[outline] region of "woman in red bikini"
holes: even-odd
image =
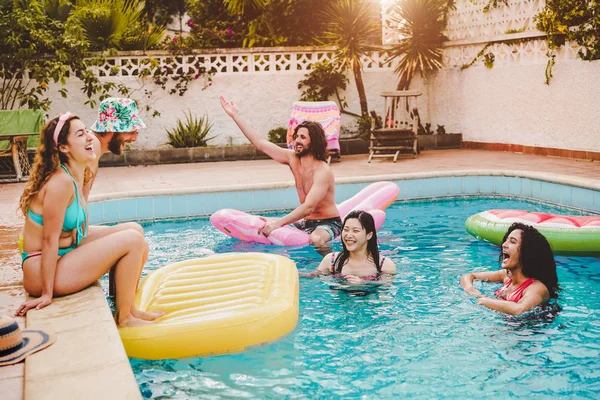
[[[342,228],[341,238],[343,251],[339,253],[330,253],[325,256],[317,269],[310,273],[300,273],[300,277],[314,277],[322,275],[333,275],[337,277],[345,278],[348,283],[359,285],[367,282],[378,281],[382,274],[396,274],[396,266],[391,259],[380,256],[378,246],[374,221],[372,216],[367,212],[355,210],[349,213],[344,220]]]
[[[558,289],[558,281],[555,262],[551,248],[546,238],[533,227],[522,223],[512,223],[504,237],[499,260],[502,270],[492,272],[476,272],[463,275],[460,282],[461,286],[469,294],[478,298],[478,303],[491,309],[514,315],[520,315],[538,305],[555,297]],[[490,282],[503,282],[503,286],[495,292],[496,299],[489,298],[473,287],[473,280],[478,280]]]

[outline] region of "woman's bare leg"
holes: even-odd
[[[129,222],[120,224],[112,226],[95,225],[89,226],[88,235],[82,242],[82,244],[88,243],[110,234],[120,231],[127,230],[133,230],[138,232],[144,236],[144,230],[142,226],[135,222]],[[115,294],[114,268],[111,268],[109,272],[109,296],[114,296]],[[149,247],[146,241],[144,244],[144,256],[141,263],[138,283],[144,267],[149,255]]]
[[[139,232],[142,235],[144,235],[143,227],[137,223],[133,222],[129,222],[110,226],[89,226],[87,241],[94,241],[109,234],[125,230],[131,230]],[[131,311],[132,315],[137,318],[150,321],[155,319],[165,314],[164,312],[146,312],[136,309],[132,304]],[[113,297],[116,293],[115,278],[116,268],[112,267],[109,272],[109,295]],[[141,277],[142,272],[149,255],[149,248],[148,244],[144,239],[143,248],[143,255],[138,277],[138,284]]]
[[[82,245],[60,258],[57,265],[54,288],[54,296],[62,296],[77,292],[89,286],[102,276],[112,266],[116,264],[116,283],[117,287],[116,312],[116,321],[119,326],[131,326],[149,323],[132,316],[131,311],[139,277],[139,270],[144,252],[143,248],[144,238],[139,232],[132,230],[124,230],[107,235]],[[37,296],[41,295],[41,257],[35,257],[26,261],[24,268],[24,281],[25,289],[32,295]]]
[[[136,310],[134,304],[135,294],[140,276],[139,271],[135,266],[143,265],[142,261],[144,254],[144,247],[145,241],[143,235],[135,231],[130,231],[131,240],[135,240],[129,252],[116,263],[115,270],[115,284],[116,288],[115,309],[115,319],[119,327],[134,326],[140,325],[139,321],[144,321],[131,314],[132,310]]]

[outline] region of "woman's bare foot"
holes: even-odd
[[[156,311],[152,312],[148,312],[142,311],[132,307],[131,314],[134,317],[142,320],[149,321],[153,321],[158,318],[166,314],[166,312]]]
[[[118,328],[133,327],[135,327],[153,325],[153,323],[152,322],[140,319],[133,316],[131,316],[127,319],[121,321],[117,323]]]

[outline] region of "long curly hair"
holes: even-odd
[[[379,251],[377,241],[377,237],[374,220],[371,214],[367,212],[359,210],[354,210],[347,214],[347,215],[344,219],[342,231],[349,219],[358,219],[362,227],[366,230],[366,234],[372,233],[372,237],[367,241],[367,254],[371,256],[379,274],[381,271],[381,266],[379,260]],[[343,250],[339,253],[334,262],[334,273],[340,274],[349,257],[350,254],[343,240],[341,240]]]
[[[502,244],[506,241],[511,232],[519,228],[522,232],[519,261],[522,267],[522,272],[526,277],[533,278],[540,281],[547,287],[551,298],[556,297],[559,289],[556,269],[556,265],[551,247],[546,238],[536,229],[532,226],[517,222],[514,222],[508,229],[503,239]],[[501,251],[499,258],[499,263],[502,264],[503,256]]]
[[[309,151],[315,159],[323,161],[327,161],[328,152],[327,151],[327,143],[325,133],[321,125],[317,122],[306,120],[308,121],[304,121],[295,127],[293,135],[294,140],[297,136],[298,129],[305,128],[308,130],[311,141]]]
[[[27,216],[27,211],[32,201],[39,192],[43,186],[56,171],[61,163],[68,164],[68,157],[63,153],[59,151],[59,146],[67,144],[67,139],[70,128],[71,121],[80,119],[76,116],[71,116],[64,124],[58,136],[57,145],[54,141],[54,131],[57,125],[59,117],[54,118],[45,124],[40,133],[39,145],[35,157],[30,176],[28,182],[19,202],[19,208],[23,215]]]

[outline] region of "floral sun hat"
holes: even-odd
[[[137,104],[133,99],[111,97],[103,100],[100,104],[98,112],[98,118],[90,129],[95,132],[132,132],[142,128],[146,128],[146,126],[139,116]]]

